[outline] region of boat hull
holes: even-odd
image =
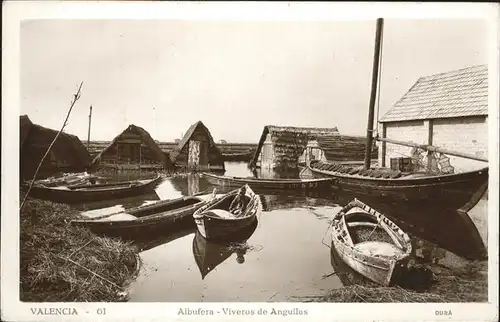
[[[193,215],[194,220],[201,235],[208,240],[215,241],[228,241],[253,224],[262,210],[262,203],[260,197],[247,185],[245,185],[245,197],[248,198],[248,202],[242,214],[238,217],[232,216],[225,218],[218,216],[211,211],[217,209],[229,212],[230,205],[241,189],[238,189],[230,192],[220,197],[212,199],[209,203],[196,211]]]
[[[312,190],[324,188],[328,188],[330,185],[332,180],[328,178],[310,179],[269,179],[247,178],[243,178],[213,175],[213,174],[204,173],[203,175],[210,184],[214,185],[234,187],[240,187],[246,184],[255,190],[281,190],[285,189],[300,190]]]
[[[428,199],[434,199],[445,200],[452,204],[460,207],[467,203],[478,190],[483,189],[484,184],[488,182],[488,168],[470,172],[457,174],[431,177],[407,179],[387,179],[366,177],[333,173],[333,172],[310,168],[315,177],[328,177],[335,178],[331,185],[347,193],[362,196],[385,197],[393,199],[400,199],[408,201]]]
[[[154,189],[161,179],[161,175],[148,181],[143,181],[136,185],[120,185],[107,187],[82,189],[71,189],[51,188],[39,186],[33,186],[30,192],[31,197],[60,203],[73,204],[98,201],[117,199],[138,196],[150,192]]]
[[[257,218],[254,214],[253,216],[247,217],[240,219],[227,219],[208,217],[196,218],[195,222],[201,235],[208,240],[218,240],[220,241],[228,239],[236,235],[241,231],[249,227],[256,222]]]
[[[355,271],[374,282],[386,286],[390,284],[393,272],[397,264],[395,260],[388,260],[372,257],[368,259],[352,251],[342,243],[335,239],[333,241],[333,245],[339,256],[342,260],[345,263]]]
[[[141,217],[133,220],[100,221],[97,219],[91,219],[73,220],[72,224],[85,227],[96,233],[112,236],[121,236],[142,235],[145,233],[166,229],[173,225],[186,221],[190,221],[194,212],[199,209],[208,202],[200,199],[199,199],[197,203],[192,204],[168,211]],[[126,214],[133,214],[134,211],[128,212],[127,210]]]

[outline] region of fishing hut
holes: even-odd
[[[266,125],[263,131],[255,152],[249,164],[250,168],[287,169],[297,169],[299,164],[299,159],[306,163],[313,159],[320,159],[325,157],[319,145],[318,140],[323,137],[331,137],[340,135],[337,128],[317,128],[295,127],[286,127],[282,126]]]
[[[131,124],[100,152],[94,159],[92,163],[92,167],[109,168],[120,170],[134,170],[138,169],[145,170],[173,170],[173,165],[168,154],[163,152],[146,130],[141,127]]]
[[[181,140],[171,153],[171,159],[175,166],[186,171],[202,171],[206,170],[211,171],[223,171],[225,170],[223,157],[210,132],[206,126],[200,121],[192,124]]]
[[[420,78],[398,102],[380,119],[379,132],[382,138],[433,146],[437,146],[452,151],[459,151],[476,157],[486,159],[488,155],[488,69],[486,65],[479,65]],[[440,171],[452,173],[478,169],[484,167],[484,162],[468,158],[434,152],[429,153],[415,146],[394,144],[382,141],[379,156],[379,164],[402,170],[436,170],[439,166]]]
[[[85,171],[90,164],[91,160],[89,153],[77,136],[61,132],[41,166],[38,177],[40,178],[50,176],[62,172],[78,172]],[[39,164],[58,132],[58,131],[32,123],[27,114],[20,116],[20,177],[23,179],[32,179]]]
[[[358,164],[362,165],[364,160],[366,143],[366,138],[358,136],[338,135],[334,136],[322,136],[317,138],[318,147],[324,156],[320,161],[326,160],[344,164]],[[374,163],[375,163],[378,156],[378,146],[374,143],[372,143],[371,156]]]

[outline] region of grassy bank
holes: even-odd
[[[313,297],[306,299],[306,301],[315,302],[362,302],[375,303],[394,302],[392,303],[403,302],[407,303],[416,302],[424,303],[437,302],[486,302],[488,299],[488,294],[487,261],[481,262],[471,262],[463,267],[453,269],[437,264],[433,264],[427,267],[432,271],[432,278],[427,288],[418,291],[404,288],[398,286],[384,287],[371,282],[365,279],[358,279],[355,284],[348,285],[331,291],[324,296]],[[339,272],[339,274],[345,274],[345,272]]]
[[[123,287],[133,278],[137,271],[138,263],[137,250],[132,246],[117,239],[104,238],[96,236],[86,229],[72,226],[69,221],[78,216],[78,212],[68,206],[29,198],[20,214],[20,297],[21,301],[123,301],[127,299]]]

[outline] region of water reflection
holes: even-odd
[[[200,192],[200,191],[204,191],[208,189],[209,183],[202,177],[195,173],[191,174],[180,176],[171,177],[170,181],[173,187],[180,192],[184,196],[191,196]]]
[[[196,228],[193,221],[193,223],[187,223],[178,224],[172,227],[166,231],[152,235],[142,236],[142,238],[134,238],[133,242],[136,247],[142,252],[155,248],[162,245],[165,245],[178,239],[180,239],[192,234],[196,234]]]
[[[261,199],[263,206],[263,211],[269,212],[270,211],[280,209],[303,208],[311,208],[325,206],[330,206],[335,207],[339,205],[335,201],[327,199],[316,194],[302,193],[298,192],[294,194],[290,194],[289,192],[282,194],[276,191],[275,194],[260,194]]]
[[[274,169],[258,168],[260,169],[256,169],[252,170],[252,173],[253,177],[257,178],[268,179],[292,179],[299,178],[299,172],[301,172],[297,169],[281,170]]]
[[[393,220],[403,229],[413,237],[426,240],[465,258],[475,259],[484,257],[486,253],[484,238],[487,234],[482,231],[483,240],[477,229],[487,230],[487,223],[477,228],[467,214],[462,214],[449,205],[439,204],[432,202],[402,202],[363,196],[361,200],[384,214]],[[158,200],[171,199],[203,192],[211,193],[213,189],[217,187],[217,193],[225,193],[233,188],[210,185],[207,180],[197,174],[189,174],[162,180],[153,193],[137,197],[119,200],[97,202],[78,206],[80,210],[87,211],[85,215],[91,216],[120,211]],[[320,219],[328,219],[337,212],[339,207],[346,204],[357,196],[344,193],[340,191],[317,191],[313,192],[267,191],[261,193],[255,192],[260,194],[265,212],[270,212],[295,208],[301,208]],[[226,162],[226,174],[230,176],[285,177],[295,176],[293,172],[281,173],[267,169],[258,169],[253,173],[244,162]],[[118,180],[135,178],[138,173],[128,175],[121,173]],[[477,217],[483,219],[488,215],[485,208]],[[171,233],[164,232],[164,237]],[[160,243],[158,239],[154,242]]]
[[[224,243],[215,243],[207,241],[197,230],[193,239],[192,249],[194,257],[202,278],[203,279],[220,264],[229,258],[232,254],[236,253],[236,262],[242,265],[245,261],[245,256],[248,246],[247,241],[255,231],[258,225],[256,220],[252,225],[240,233],[236,242]]]
[[[292,169],[282,170],[265,168],[251,169],[248,167],[248,163],[244,162],[225,162],[225,166],[226,170],[225,175],[229,176],[244,177],[249,177],[267,179],[288,179],[299,178],[299,169]]]

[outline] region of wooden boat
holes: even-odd
[[[214,199],[199,209],[193,214],[198,230],[205,239],[212,240],[229,240],[240,231],[249,226],[257,220],[257,215],[261,213],[262,209],[262,204],[259,195],[255,194],[249,186],[246,185],[241,188],[230,192],[224,195]],[[246,190],[244,197],[247,201],[247,205],[240,216],[236,216],[228,211],[233,200],[238,195],[242,188]]]
[[[487,159],[469,154],[436,147],[429,144],[425,145],[385,138],[385,133],[381,133],[383,137],[373,137],[375,108],[376,104],[382,44],[383,18],[378,18],[376,26],[375,49],[374,53],[370,101],[366,139],[365,158],[363,167],[361,168],[325,162],[313,162],[309,168],[315,177],[325,177],[334,178],[333,184],[342,190],[353,192],[359,195],[382,196],[413,201],[432,198],[440,202],[454,202],[458,208],[469,202],[479,189],[488,189],[483,184],[488,182],[488,166],[475,171],[453,174],[417,173],[404,173],[387,169],[372,169],[371,164],[371,148],[374,139],[381,142],[416,148],[431,152],[436,152],[486,162]],[[442,165],[449,168],[445,157]]]
[[[259,190],[264,190],[301,189],[306,190],[319,189],[330,186],[331,179],[327,178],[299,179],[272,179],[248,178],[228,176],[224,176],[207,173],[202,173],[203,177],[206,178],[208,182],[214,185],[229,186],[235,186],[249,185],[252,189]]]
[[[80,185],[85,184],[89,184],[102,183],[106,178],[89,174],[85,172],[79,173],[66,173],[61,176],[55,176],[43,179],[37,180],[36,179],[35,184],[42,185],[47,187],[66,186]],[[31,180],[28,180],[27,183],[31,183]]]
[[[386,286],[390,285],[393,275],[397,271],[404,271],[412,250],[410,237],[394,223],[382,214],[355,198],[334,216],[332,226],[332,242],[341,259],[355,271],[376,283]]]
[[[40,199],[49,200],[55,202],[72,204],[123,198],[141,195],[149,192],[153,190],[162,178],[161,175],[158,175],[152,179],[110,183],[100,184],[90,184],[70,186],[47,187],[40,184],[34,184],[30,192],[30,196]],[[27,190],[27,185],[24,185],[22,189]]]
[[[89,202],[82,204],[76,204],[71,206],[80,211],[85,212],[97,210],[100,210],[104,208],[109,208],[113,207],[120,206],[125,210],[141,206],[147,202],[157,202],[161,200],[155,190],[138,196],[137,196],[118,199],[104,200],[103,201]]]
[[[459,207],[469,201],[472,197],[480,188],[487,189],[483,184],[488,182],[488,167],[480,170],[454,174],[437,174],[405,173],[388,169],[374,169],[364,170],[358,167],[355,168],[327,162],[317,162],[310,165],[310,169],[316,177],[329,177],[334,179],[332,184],[336,187],[345,192],[361,195],[375,196],[414,201],[414,200],[433,199],[447,199],[454,202]]]
[[[254,221],[254,223],[239,233],[235,239],[236,243],[214,243],[206,240],[199,231],[196,232],[193,241],[192,249],[195,261],[199,269],[202,279],[203,279],[219,265],[229,258],[232,254],[237,253],[236,262],[241,264],[245,261],[244,257],[246,250],[246,242],[252,235],[256,229],[257,225],[257,221]]]
[[[188,197],[183,197],[171,200],[165,200],[146,205],[132,208],[122,212],[109,214],[87,219],[72,220],[72,224],[86,227],[97,233],[101,233],[109,235],[128,235],[146,232],[153,230],[158,230],[187,219],[190,220],[194,212],[206,204],[211,198],[207,196],[192,196]]]
[[[332,242],[330,249],[330,259],[331,265],[335,274],[339,279],[343,286],[348,286],[356,284],[361,284],[366,281],[366,278],[361,275],[355,271],[343,261]]]

